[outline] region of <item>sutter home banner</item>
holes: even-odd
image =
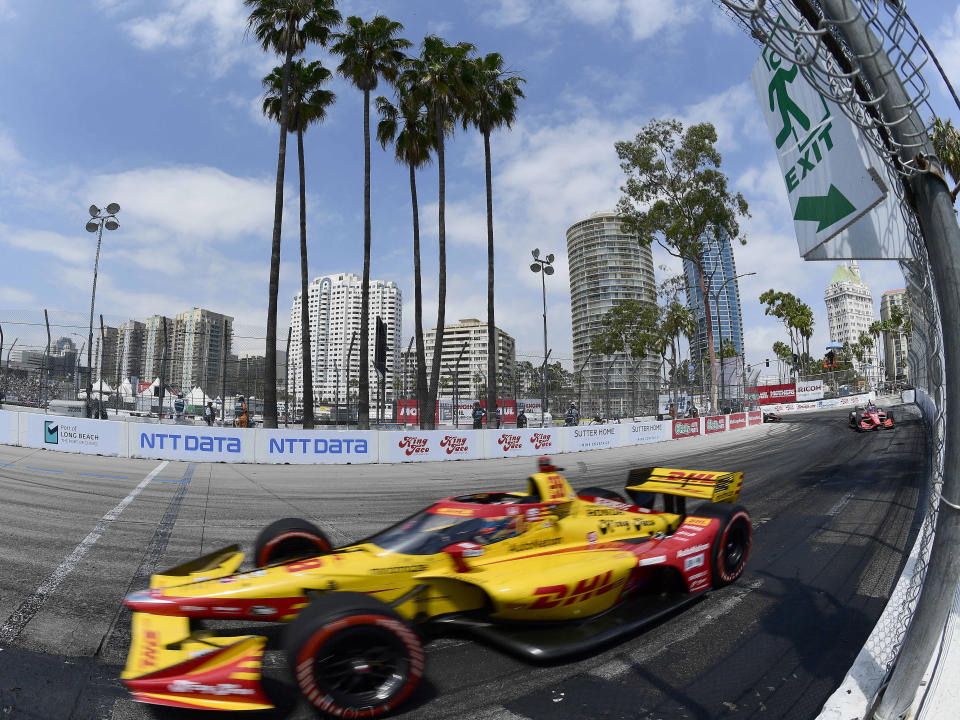
[[[796,383],[796,401],[802,402],[822,399],[824,394],[822,380],[806,381]]]
[[[631,445],[658,442],[664,439],[663,423],[655,421],[648,422],[633,422],[621,425],[621,445]]]
[[[567,452],[608,448],[617,446],[617,425],[588,426],[583,426],[568,428],[567,447]]]
[[[768,405],[792,402],[797,401],[796,392],[796,386],[793,382],[789,384],[771,385],[758,385],[759,405]]]
[[[348,431],[274,430],[258,429],[256,433],[256,462],[263,463],[319,464],[331,463],[342,464],[356,464],[378,462],[378,433],[374,431]]]
[[[560,452],[560,430],[556,428],[529,428],[527,429],[510,429],[493,432],[487,435],[488,457],[503,457],[545,454],[554,454]]]
[[[380,462],[414,462],[432,460],[476,459],[480,457],[479,447],[480,439],[479,431],[468,430],[462,431],[453,430],[447,431],[401,431],[384,433],[381,439]]]
[[[125,430],[125,423],[89,419],[26,413],[21,413],[26,417],[27,427],[27,446],[65,452],[114,456],[119,455],[119,438],[121,430]]]
[[[253,443],[253,432],[241,429],[221,428],[187,425],[165,424],[131,424],[129,443],[131,457],[138,457],[205,462],[253,462],[252,453],[246,458],[244,444]]]

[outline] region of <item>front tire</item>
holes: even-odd
[[[743,574],[752,542],[752,525],[749,514],[743,506],[720,505],[712,504],[700,506],[692,515],[720,519],[721,525],[710,550],[711,564],[712,586],[717,589],[733,583]]]
[[[254,559],[258,567],[306,557],[313,557],[329,553],[332,549],[332,545],[323,531],[309,521],[298,518],[284,518],[269,525],[258,534],[254,544]]]
[[[283,644],[290,668],[304,697],[320,712],[335,717],[375,718],[394,710],[413,692],[423,674],[425,659],[422,643],[416,631],[387,605],[362,593],[338,592],[316,597],[284,631]]]

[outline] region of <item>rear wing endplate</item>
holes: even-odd
[[[735,503],[742,487],[743,472],[716,472],[652,467],[633,469],[629,474],[626,489],[639,492],[649,492],[721,502]]]

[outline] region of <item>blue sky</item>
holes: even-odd
[[[230,314],[249,328],[264,326],[278,132],[260,115],[261,78],[277,63],[244,37],[246,13],[239,0],[0,0],[0,97],[0,323],[46,308],[82,317],[88,305],[96,236],[83,232],[89,204],[120,203],[121,230],[105,235],[96,310],[117,319],[203,307]],[[735,249],[738,273],[757,272],[741,281],[747,362],[760,362],[783,332],[775,319],[765,317],[757,296],[769,286],[794,292],[814,308],[816,318],[815,349],[828,342],[823,291],[837,263],[803,262],[798,256],[786,194],[748,76],[760,49],[708,0],[342,0],[340,11],[368,18],[379,11],[404,24],[404,35],[417,45],[426,33],[474,43],[482,53],[497,51],[527,81],[517,123],[492,137],[499,325],[517,338],[519,356],[537,356],[540,345],[540,280],[527,269],[532,247],[557,254],[558,270],[547,286],[550,342],[554,358],[572,357],[565,229],[593,211],[615,206],[623,179],[613,146],[657,116],[716,123],[726,173],[750,203],[753,218],[745,223],[748,245]],[[310,275],[362,270],[362,95],[338,78],[330,86],[339,96],[326,122],[306,135]],[[447,146],[448,319],[486,316],[486,266],[482,140],[476,133],[459,131]],[[412,332],[413,284],[408,176],[391,154],[373,147],[373,277],[398,282],[404,294],[404,342]],[[960,3],[914,0],[910,11],[953,77],[960,79]],[[279,320],[284,328],[299,280],[295,143],[290,143]],[[425,323],[436,314],[436,165],[418,177],[424,238]],[[896,262],[861,264],[878,304],[882,291],[904,286]],[[934,108],[957,119],[941,85],[932,79]],[[311,49],[308,57],[336,65],[322,49]]]

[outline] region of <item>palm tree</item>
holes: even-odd
[[[264,428],[277,428],[277,408],[276,357],[279,275],[288,107],[288,91],[291,65],[293,57],[302,53],[310,42],[325,45],[333,28],[341,23],[341,15],[335,8],[335,0],[244,0],[245,6],[252,9],[247,22],[247,32],[252,32],[264,51],[271,51],[284,57],[283,73],[281,81],[279,122],[280,126],[274,217],[269,278],[264,381]]]
[[[468,97],[467,76],[468,55],[475,49],[472,44],[462,42],[452,46],[439,37],[430,35],[424,38],[419,58],[410,58],[402,80],[411,87],[419,100],[424,104],[436,136],[438,165],[438,241],[439,259],[438,282],[438,308],[434,351],[431,366],[431,376],[426,407],[422,409],[427,428],[434,429],[436,420],[436,402],[443,344],[445,316],[446,284],[445,213],[445,162],[444,139],[447,132],[451,131],[455,120],[462,114],[462,108]]]
[[[960,182],[960,132],[949,119],[945,121],[938,117],[934,117],[930,136],[938,157],[955,182]]]
[[[320,60],[305,64],[302,59],[291,64],[288,97],[288,131],[297,133],[298,151],[300,204],[301,315],[301,334],[303,398],[303,429],[314,428],[312,357],[309,318],[309,287],[306,231],[305,170],[303,144],[303,134],[309,125],[323,121],[336,96],[333,92],[321,87],[331,78],[331,72],[322,66]],[[263,101],[263,113],[278,122],[281,114],[281,93],[284,69],[278,67],[262,81],[267,91]]]
[[[487,408],[497,408],[497,392],[499,385],[497,380],[498,348],[494,308],[494,246],[490,135],[493,130],[503,126],[510,127],[515,119],[518,100],[524,96],[520,86],[525,80],[504,70],[502,56],[498,53],[490,53],[481,58],[475,58],[468,66],[472,76],[470,85],[471,95],[462,119],[464,130],[469,124],[475,127],[483,134],[485,160],[488,267],[487,307],[488,353],[488,365]]]
[[[336,70],[363,92],[364,188],[364,250],[362,288],[358,414],[358,429],[369,429],[369,296],[371,245],[370,188],[370,92],[377,87],[381,78],[392,83],[397,77],[404,55],[402,51],[412,43],[396,35],[403,30],[403,25],[382,15],[377,15],[367,24],[358,16],[347,17],[347,32],[339,33],[330,51],[344,58]]]
[[[415,295],[416,391],[421,430],[424,426],[422,409],[427,405],[427,382],[422,311],[422,295],[419,216],[416,182],[416,171],[430,162],[432,150],[436,149],[436,138],[431,124],[425,113],[424,108],[411,91],[410,85],[402,82],[397,85],[397,106],[384,97],[377,97],[376,102],[381,119],[377,129],[377,138],[384,149],[388,143],[394,142],[396,160],[408,165],[413,217],[413,247]]]

